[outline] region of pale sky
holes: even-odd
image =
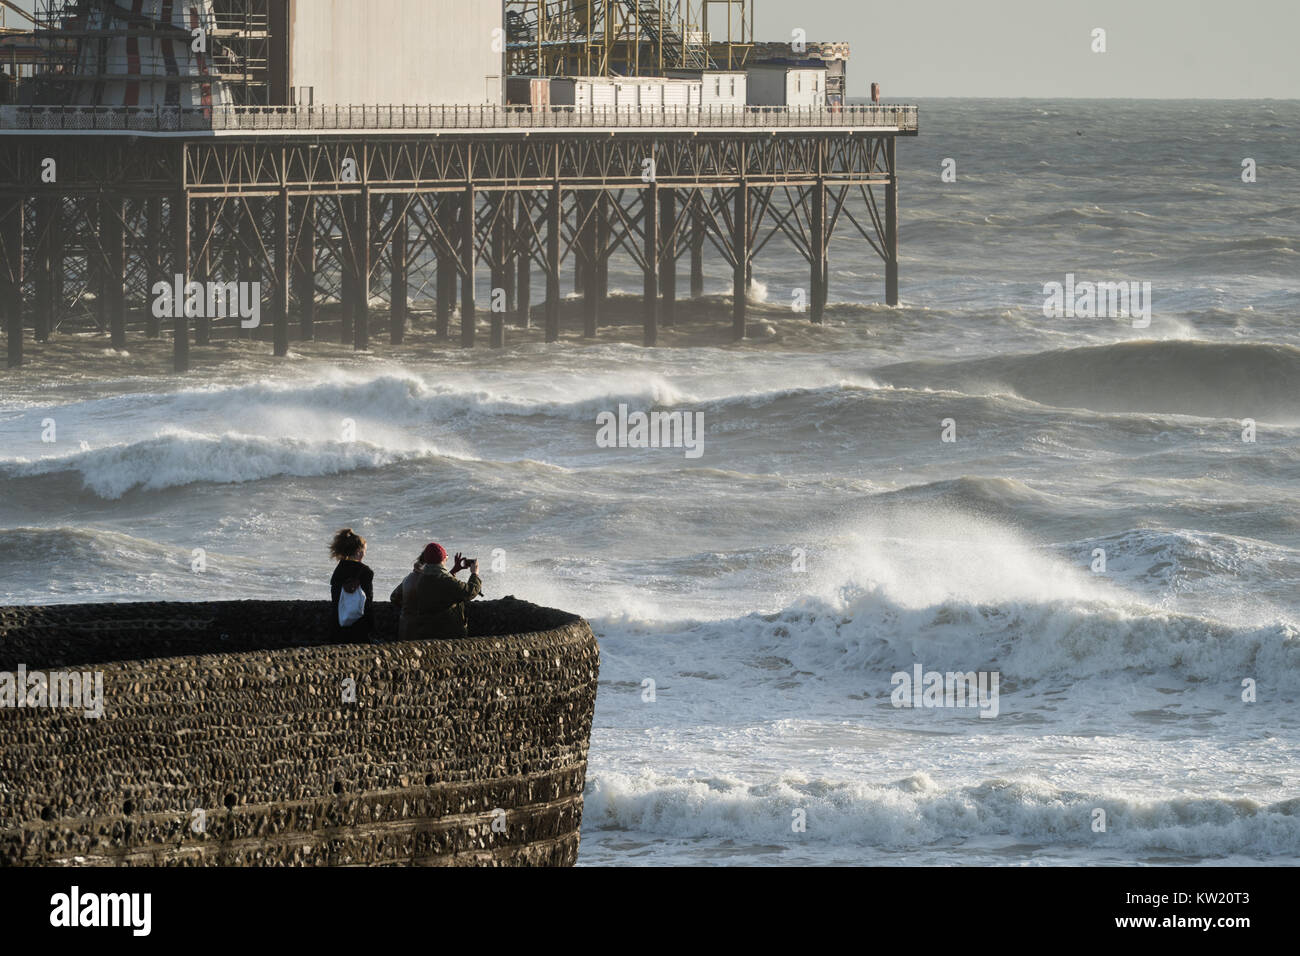
[[[946,97],[1221,98],[1300,98],[1300,0],[913,0],[868,3],[864,0],[756,0],[755,27],[760,40],[784,40],[796,26],[805,30],[809,40],[849,40],[849,96],[867,96],[872,80],[880,82],[886,98]],[[1092,53],[1092,30],[1105,28],[1108,53]]]
[[[881,82],[886,98],[948,97],[1223,98],[1300,98],[1300,0],[925,0],[755,0],[755,22],[759,40],[787,40],[795,27],[804,29],[809,39],[850,41],[849,95],[867,96],[871,81]],[[1107,53],[1092,52],[1092,30],[1106,29]],[[32,0],[18,0],[19,5],[31,9]]]

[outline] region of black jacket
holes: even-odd
[[[373,590],[374,572],[368,566],[360,562],[346,559],[339,562],[331,579],[331,625],[334,630],[351,634],[368,634],[373,626],[374,615],[373,610],[374,601]],[[356,579],[366,596],[366,604],[363,616],[360,620],[346,628],[340,626],[338,618],[338,608],[340,596],[345,582]]]

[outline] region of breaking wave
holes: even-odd
[[[134,490],[160,490],[204,482],[234,484],[277,477],[317,477],[376,468],[411,460],[433,460],[444,457],[436,448],[418,445],[402,451],[361,442],[325,442],[235,434],[213,435],[174,430],[143,440],[33,461],[13,460],[0,464],[0,475],[9,480],[56,475],[78,475],[85,489],[106,500],[117,500]]]
[[[1108,412],[1153,412],[1219,418],[1247,418],[1283,423],[1300,422],[1300,348],[1288,345],[1178,341],[1140,341],[1093,347],[953,362],[913,362],[890,366],[873,373],[879,380],[901,386],[939,388],[970,391],[1002,389],[1043,404]]]

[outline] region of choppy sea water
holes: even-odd
[[[815,330],[789,308],[808,271],[791,249],[773,241],[756,261],[751,343],[647,350],[628,341],[523,343],[501,352],[300,349],[278,364],[261,344],[230,344],[204,375],[141,374],[122,357],[50,350],[35,369],[0,381],[0,603],[325,596],[328,533],[347,524],[367,535],[380,586],[396,583],[431,538],[502,567],[484,575],[488,596],[510,594],[584,613],[600,637],[603,659],[586,799],[581,860],[588,864],[1293,863],[1300,854],[1300,512],[1300,103],[945,101],[923,103],[921,138],[901,143],[903,306],[881,307],[882,270],[843,222],[833,246],[829,322]],[[598,448],[596,416],[619,407],[703,413],[704,451]],[[1077,280],[1151,282],[1151,326],[1123,318],[1045,318],[1043,284]],[[998,716],[986,720],[977,709],[893,707],[893,674],[923,670],[999,674]],[[708,301],[690,308],[726,327],[728,268],[708,261]],[[633,295],[642,287],[631,261],[613,263],[611,284]],[[1243,159],[1256,160],[1258,182],[1241,182]],[[56,423],[57,443],[41,443],[46,420]],[[958,181],[939,176],[951,157]]]

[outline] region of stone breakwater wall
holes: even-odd
[[[0,673],[101,672],[104,714],[96,720],[81,709],[0,706],[0,865],[572,865],[577,857],[588,748],[600,654],[589,625],[574,615],[509,599],[471,604],[470,638],[454,641],[396,642],[396,610],[376,604],[376,643],[338,645],[328,626],[328,602],[260,602],[0,608]]]

